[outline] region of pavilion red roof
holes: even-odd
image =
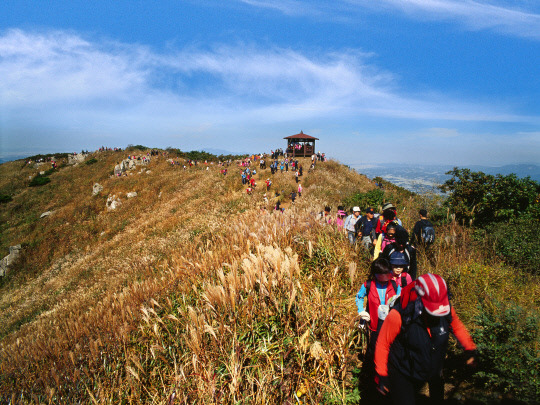
[[[286,139],[296,139],[313,140],[319,140],[319,139],[303,133],[303,131],[302,131],[298,134],[293,135],[283,138]]]

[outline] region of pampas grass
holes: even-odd
[[[334,162],[321,163],[303,179],[304,193],[292,206],[286,194],[296,186],[293,175],[277,173],[273,178],[273,190],[283,190],[284,213],[261,209],[264,191],[260,185],[252,195],[246,195],[232,166],[224,178],[217,167],[183,170],[157,158],[150,163],[151,174],[109,179],[108,173],[119,154],[97,155],[98,163],[83,168],[66,168],[56,174],[61,203],[53,204],[58,213],[33,228],[27,224],[10,224],[14,237],[2,242],[9,246],[22,236],[30,245],[14,273],[1,287],[0,310],[3,338],[0,345],[0,398],[2,402],[39,403],[204,403],[347,403],[347,393],[354,388],[350,372],[361,365],[355,345],[356,309],[353,297],[367,277],[370,260],[360,247],[351,248],[343,232],[315,218],[325,205],[337,206],[347,195],[375,187],[368,179]],[[472,327],[477,300],[499,292],[526,304],[525,292],[540,296],[537,283],[512,275],[512,270],[490,260],[472,242],[470,232],[453,221],[437,229],[437,240],[430,253],[419,252],[419,273],[438,272],[448,279],[458,308],[467,324]],[[105,194],[123,195],[136,190],[140,196],[125,201],[118,211],[106,213],[104,197],[91,197],[91,183],[103,182]],[[25,197],[29,205],[22,215],[26,220],[52,203],[37,195],[20,195],[1,213],[5,219]],[[402,210],[404,223],[412,226],[418,201],[408,198],[409,204]],[[82,197],[69,194],[68,178]],[[514,289],[519,281],[526,289]]]

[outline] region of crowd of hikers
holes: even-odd
[[[264,179],[264,189],[266,192],[263,197],[265,204],[269,202],[268,193],[272,191],[272,178],[275,174],[294,176],[297,186],[288,195],[292,204],[297,198],[302,196],[303,188],[301,183],[301,179],[304,174],[304,170],[302,165],[299,160],[284,153],[283,150],[278,148],[267,154],[252,155],[239,162],[240,172],[240,178],[242,185],[246,187],[244,191],[248,194],[252,194],[257,187],[257,183],[255,177],[258,173],[269,168],[271,177]],[[275,199],[274,210],[282,212],[284,211],[281,200],[279,197],[284,194],[284,190],[275,190]],[[314,169],[317,161],[326,161],[324,154],[319,153],[312,156],[310,170]],[[265,205],[262,209],[266,209]]]
[[[442,403],[444,398],[443,362],[445,357],[450,333],[454,334],[466,353],[466,365],[475,366],[476,347],[470,335],[450,304],[448,286],[441,276],[429,273],[417,277],[417,251],[420,249],[428,253],[435,239],[435,230],[425,209],[419,210],[419,220],[415,223],[410,236],[398,217],[396,207],[391,203],[385,203],[379,215],[372,207],[365,208],[363,216],[359,207],[354,207],[348,216],[343,206],[339,206],[335,217],[331,215],[331,207],[326,207],[319,215],[319,220],[326,224],[333,224],[345,232],[351,245],[358,245],[369,251],[373,259],[368,280],[363,283],[355,298],[358,314],[359,326],[368,333],[368,343],[363,363],[362,374],[367,381],[374,381],[373,391],[388,397],[395,404],[404,405],[415,404],[420,390],[424,384],[428,384],[430,401],[435,404]]]

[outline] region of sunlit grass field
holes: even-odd
[[[93,153],[96,164],[62,167],[50,175],[51,182],[39,187],[28,187],[29,178],[38,172],[19,161],[0,165],[0,192],[14,196],[12,201],[0,205],[1,249],[7,255],[9,246],[23,244],[23,256],[0,283],[0,402],[25,403],[202,403],[357,403],[362,395],[355,372],[363,362],[353,341],[357,330],[354,297],[367,276],[370,259],[361,248],[351,248],[344,233],[333,226],[320,224],[315,217],[327,204],[333,211],[350,195],[376,188],[369,179],[334,161],[319,163],[314,171],[308,172],[310,160],[304,159],[303,194],[292,205],[289,195],[297,186],[291,172],[270,174],[270,170],[258,171],[256,190],[248,196],[240,183],[240,168],[233,163],[224,177],[218,165],[198,165],[183,171],[182,166],[173,166],[162,156],[154,157],[144,172],[139,165],[126,177],[111,177],[115,164],[126,157],[126,152]],[[474,331],[478,313],[496,297],[534,310],[538,305],[540,287],[536,281],[498,262],[480,242],[472,240],[470,231],[450,219],[439,226],[431,261],[420,252],[419,273],[437,272],[449,281],[455,307],[468,327]],[[402,195],[397,210],[407,230],[413,227],[419,208],[439,204],[437,198]],[[123,202],[115,211],[106,210],[106,199],[113,194]],[[283,202],[284,214],[272,210],[277,199]],[[103,185],[102,193],[92,196],[94,182]],[[263,181],[272,176],[273,186],[268,193]],[[399,196],[400,189],[387,189],[389,198]],[[126,193],[136,191],[138,197],[127,199]],[[44,211],[54,211],[49,217],[39,218]]]

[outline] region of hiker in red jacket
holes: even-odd
[[[430,400],[435,404],[441,404],[444,399],[443,362],[447,351],[449,335],[451,331],[463,347],[467,355],[467,365],[475,365],[476,347],[471,337],[449,302],[447,286],[443,278],[434,274],[425,274],[402,289],[400,298],[396,301],[385,320],[379,334],[375,351],[375,368],[378,375],[379,391],[384,395],[391,393],[393,404],[408,405],[416,403],[416,394],[426,381],[429,385]]]
[[[393,279],[394,275],[389,261],[385,258],[380,258],[375,260],[371,263],[369,279],[362,285],[355,298],[359,316],[363,321],[367,323],[370,333],[369,342],[364,363],[363,371],[369,375],[373,375],[373,358],[375,350],[375,345],[379,332],[388,313],[391,299],[400,293],[400,288]],[[365,310],[364,308],[364,302],[367,301]]]

